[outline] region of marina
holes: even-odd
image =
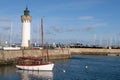
[[[32,71],[20,70],[16,69],[14,65],[10,66],[5,66],[0,68],[0,80],[31,80],[62,80],[119,80],[120,78],[120,64],[119,66],[120,61],[120,57],[118,56],[85,56],[74,55],[71,59],[57,60],[53,60],[53,61],[55,65],[54,70],[49,72],[43,71]]]
[[[49,1],[41,0],[35,0],[37,1],[30,0],[14,1],[1,0],[0,3],[0,61],[0,80],[120,80],[120,29],[119,24],[120,26],[119,19],[120,19],[119,15],[120,13],[119,9],[120,5],[119,6],[120,0],[109,0],[111,1],[105,0],[63,0],[65,1],[57,0],[59,1],[53,0],[47,0]]]

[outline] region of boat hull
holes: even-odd
[[[52,63],[47,63],[49,64],[37,65],[19,65],[19,64],[15,66],[19,69],[26,70],[41,70],[45,71],[45,70],[49,71],[53,70],[54,64]]]

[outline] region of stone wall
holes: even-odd
[[[42,55],[42,50],[0,50],[0,61],[5,60],[5,61],[15,59],[19,57],[25,56],[26,57],[41,57]],[[70,54],[68,49],[55,49],[51,50],[48,50],[48,51],[50,58],[51,59],[55,59],[66,58],[70,58]],[[43,56],[46,56],[47,54],[47,50],[43,50]]]
[[[48,50],[50,60],[51,59],[63,59],[70,58],[72,53],[72,55],[76,55],[74,54],[82,55],[101,55],[116,56],[120,56],[120,49],[104,49],[90,48],[75,48],[59,49],[61,48],[58,49]],[[2,64],[6,64],[10,63],[10,60],[12,64],[14,60],[15,61],[18,57],[26,56],[24,57],[41,57],[42,55],[42,50],[13,50],[15,51],[11,50],[0,50],[0,65]],[[43,56],[47,56],[47,50],[44,50],[43,53],[44,53]]]
[[[71,56],[71,54],[75,54],[86,55],[106,55],[117,56],[115,55],[120,56],[120,49],[103,49],[89,48],[76,48],[62,49],[59,48],[59,49],[48,50],[48,52],[51,60],[52,59],[61,59],[70,58]],[[40,50],[13,50],[15,51],[11,50],[12,51],[8,50],[0,50],[0,61],[4,61],[5,59],[5,61],[15,59],[19,57],[25,56],[26,57],[40,57],[42,56],[42,51]],[[44,53],[43,56],[44,56],[48,55],[46,54],[47,52],[45,49],[43,52]]]
[[[71,48],[69,49],[71,53],[72,54],[76,54],[89,55],[115,55],[119,56],[120,54],[120,49],[104,49],[90,48]]]

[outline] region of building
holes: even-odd
[[[30,46],[30,30],[31,32],[30,28],[32,19],[32,16],[30,16],[28,8],[26,6],[26,9],[24,11],[24,15],[21,16],[22,28],[22,40],[21,47],[24,48],[30,48],[31,44]]]

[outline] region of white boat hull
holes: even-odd
[[[3,50],[20,50],[20,47],[3,47]]]
[[[19,69],[28,70],[44,70],[42,71],[46,70],[50,71],[53,70],[54,64],[52,63],[47,63],[49,64],[39,65],[32,65],[28,66],[24,65],[17,65],[15,66]]]

